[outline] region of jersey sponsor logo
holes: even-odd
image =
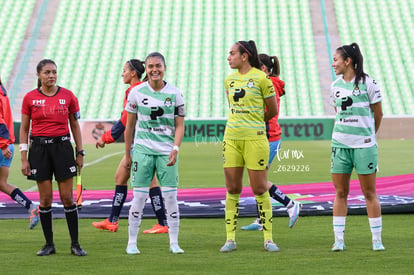
[[[59,104],[64,105],[65,105],[66,101],[65,99],[59,99]]]
[[[170,99],[169,97],[165,99],[164,104],[166,107],[171,107],[172,106],[172,102],[171,97]]]
[[[150,113],[151,120],[157,120],[157,117],[162,116],[164,114],[164,110],[160,107],[158,106],[156,107],[151,107],[151,115]]]
[[[341,98],[341,110],[343,111],[347,110],[348,107],[352,106],[353,102],[352,98],[350,97],[345,97]]]
[[[157,132],[164,132],[168,130],[166,128],[158,127],[148,127],[149,132],[150,131]]]
[[[340,91],[336,91],[335,93],[335,97],[339,98],[340,96]]]
[[[43,106],[45,105],[45,101],[47,100],[32,100],[32,104],[36,106],[34,107],[38,107]]]
[[[247,82],[247,87],[251,88],[254,87],[254,83],[253,79],[249,79],[248,84]]]
[[[233,106],[238,107],[243,107],[246,105],[242,103],[234,103]]]
[[[241,89],[237,89],[234,91],[236,91],[233,96],[233,100],[236,102],[238,102],[240,98],[242,98],[246,95],[246,91],[242,88]]]
[[[344,119],[346,118],[342,119],[341,117],[340,122],[345,123],[357,123],[358,121],[359,120],[355,118],[351,119]]]
[[[251,111],[245,110],[239,110],[232,108],[231,111],[232,114],[249,114],[250,112]]]

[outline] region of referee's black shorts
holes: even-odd
[[[77,172],[77,168],[74,156],[74,151],[69,136],[63,136],[61,137],[31,137],[31,147],[30,145],[28,160],[30,164],[31,174],[27,179],[38,181],[53,180],[53,174],[57,182],[76,176]]]

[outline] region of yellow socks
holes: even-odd
[[[272,242],[272,207],[269,192],[265,192],[264,194],[255,196],[256,198],[257,203],[260,217],[263,228],[264,237],[264,241],[271,240]]]
[[[225,216],[226,230],[227,240],[235,240],[235,235],[237,223],[238,213],[239,215],[238,208],[239,204],[240,194],[233,194],[227,193],[226,195]]]

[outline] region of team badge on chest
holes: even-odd
[[[355,87],[355,88],[352,93],[354,96],[358,96],[362,93],[361,92],[358,87]]]
[[[249,79],[248,84],[247,82],[247,87],[251,88],[254,87],[254,83],[253,79]]]
[[[171,98],[167,97],[164,102],[164,105],[167,107],[171,107],[172,106],[172,102]]]

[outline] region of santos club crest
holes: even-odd
[[[169,97],[165,99],[164,104],[166,107],[171,107],[172,106],[172,102],[171,97],[170,99]]]

